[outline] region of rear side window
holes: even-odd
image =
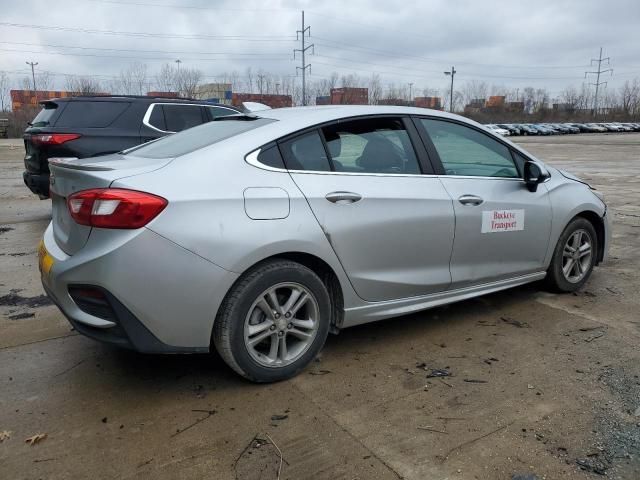
[[[167,136],[155,141],[125,151],[124,153],[129,155],[147,158],[156,158],[160,159],[177,157],[211,145],[234,136],[260,127],[276,121],[275,119],[258,118],[250,120],[245,119],[214,121],[177,133]]]
[[[272,146],[261,150],[257,158],[258,162],[264,165],[274,168],[284,169],[285,167],[284,162],[276,144]]]
[[[322,129],[324,134],[335,171],[363,173],[399,174],[420,174],[419,164],[408,134],[401,119],[383,117],[352,120],[327,126]]]
[[[166,130],[172,132],[178,132],[204,123],[201,107],[198,105],[178,105],[166,104],[161,106],[163,108],[166,125]]]
[[[293,170],[323,171],[329,171],[331,170],[323,143],[317,130],[312,132],[299,136],[282,144],[286,165],[288,169]]]
[[[209,106],[205,107],[207,112],[210,117],[210,119],[214,119],[218,117],[226,116],[231,115],[238,114],[238,112],[234,110],[222,107]]]
[[[31,126],[37,127],[41,127],[50,125],[53,117],[54,117],[57,111],[58,105],[55,103],[50,102],[45,104],[40,112],[39,112],[31,123]]]
[[[109,126],[130,106],[130,102],[92,101],[70,101],[62,112],[56,123],[56,127],[70,127],[101,128]]]
[[[161,105],[153,105],[151,113],[149,117],[149,124],[154,127],[158,129],[163,131],[167,131],[163,110]]]

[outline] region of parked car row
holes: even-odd
[[[519,135],[547,135],[566,134],[589,133],[620,132],[636,132],[640,131],[640,123],[626,122],[628,123],[610,122],[608,123],[547,123],[525,124],[486,124],[485,126],[494,132],[504,136]]]

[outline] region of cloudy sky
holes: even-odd
[[[61,0],[55,2],[36,0],[0,0],[0,70],[8,71],[17,86],[29,69],[25,61],[38,62],[37,69],[52,72],[59,88],[64,85],[64,74],[93,75],[106,82],[136,60],[147,64],[152,74],[164,63],[180,59],[182,67],[199,68],[210,82],[224,72],[238,71],[243,75],[248,67],[281,75],[295,75],[299,60],[293,60],[293,49],[300,47],[294,36],[301,23],[301,10],[305,9],[306,23],[311,26],[311,42],[315,44],[315,54],[307,58],[312,67],[312,80],[327,77],[334,71],[343,74],[356,73],[365,78],[377,72],[384,84],[413,84],[414,92],[426,87],[441,89],[448,84],[443,72],[454,64],[457,70],[456,82],[475,80],[515,88],[530,86],[547,88],[554,97],[567,85],[581,86],[591,58],[597,58],[600,46],[610,58],[614,76],[604,76],[612,89],[640,75],[640,0],[540,0],[536,1],[408,0],[325,0],[321,1],[251,0]]]

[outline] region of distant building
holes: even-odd
[[[409,106],[411,103],[407,100],[399,98],[388,98],[386,99],[380,99],[378,102],[379,105],[400,106]]]
[[[316,105],[329,105],[331,100],[331,97],[327,95],[328,96],[317,96],[316,99]]]
[[[241,106],[243,102],[255,102],[264,104],[269,106],[272,108],[277,108],[292,107],[292,97],[289,95],[261,94],[245,93],[233,93],[231,104],[235,106]]]
[[[228,83],[211,83],[198,86],[195,91],[195,98],[202,100],[206,100],[217,103],[226,104],[232,104],[232,84]]]
[[[33,90],[10,90],[10,94],[12,105],[12,110],[15,112],[27,108],[36,108],[41,101],[59,98],[63,98],[81,95],[81,93],[65,91],[49,91],[39,90],[34,92]],[[101,92],[103,93],[96,93],[93,95],[109,95],[109,93]]]
[[[485,107],[488,108],[503,108],[505,104],[506,96],[490,96],[486,103]]]
[[[569,103],[553,103],[552,107],[554,111],[563,112],[567,112],[575,110],[575,106]]]
[[[343,88],[334,88],[330,90],[330,103],[334,105],[350,104],[351,105],[364,105],[368,104],[368,88],[361,88],[345,87]]]
[[[520,113],[524,112],[524,108],[525,108],[524,102],[520,101],[517,101],[513,102],[506,102],[505,105],[505,110],[511,112],[515,112]]]
[[[415,97],[413,102],[415,107],[442,110],[442,99],[439,97]]]

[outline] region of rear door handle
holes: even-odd
[[[362,199],[361,195],[353,192],[339,191],[328,193],[325,197],[327,200],[333,203],[342,203],[340,204],[354,203]]]
[[[475,195],[470,195],[466,194],[468,195],[463,195],[458,198],[458,200],[461,204],[465,205],[476,206],[481,204],[485,201],[480,197]]]

